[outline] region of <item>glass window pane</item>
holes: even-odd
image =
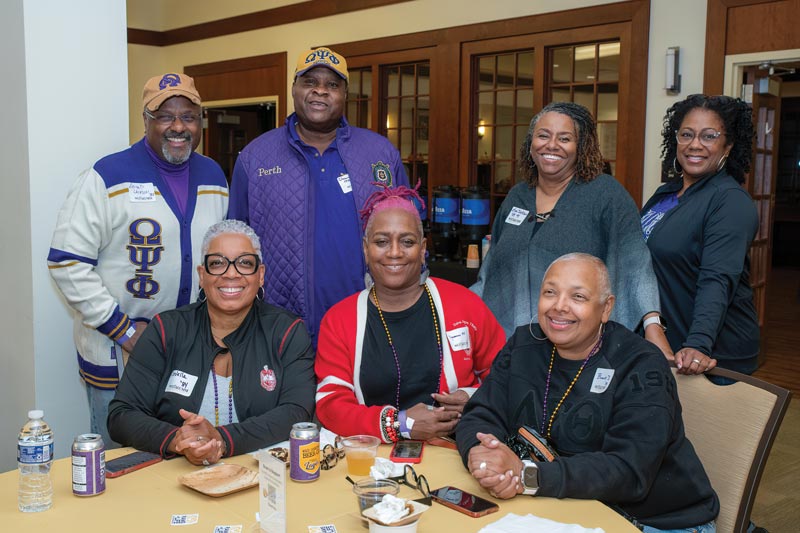
[[[400,130],[401,134],[401,142],[399,151],[402,159],[407,160],[412,153],[412,134],[413,130],[410,128],[404,128]]]
[[[394,68],[387,68],[388,73],[387,86],[387,96],[391,97],[399,95],[399,76],[398,69]]]
[[[514,156],[519,158],[519,153],[524,142],[526,137],[529,126],[527,125],[523,126],[521,125],[516,127],[516,135],[514,145]]]
[[[618,87],[616,85],[598,85],[597,115],[596,118],[599,121],[614,121],[618,119]]]
[[[492,89],[494,86],[494,74],[495,56],[486,56],[479,59],[479,90],[483,90]]]
[[[551,102],[571,102],[571,96],[569,88],[553,88],[552,93]]]
[[[552,65],[552,73],[551,78],[553,83],[564,83],[572,81],[572,47],[567,47],[565,48],[558,48],[553,50],[552,55],[553,60]]]
[[[360,96],[361,76],[361,71],[349,71],[348,93],[348,97],[351,99],[356,98]]]
[[[516,113],[515,122],[519,123],[528,124],[533,115],[533,90],[519,90],[517,92]]]
[[[358,108],[359,102],[352,100],[348,101],[347,108],[347,112],[346,117],[349,122],[354,125],[358,123]]]
[[[387,99],[387,107],[386,128],[394,128],[398,127],[399,123],[399,100],[394,98]]]
[[[413,127],[414,123],[414,105],[415,103],[413,98],[402,98],[400,104],[400,127],[406,128],[407,127]]]
[[[595,45],[589,45],[587,46],[580,46],[575,48],[575,66],[574,81],[579,82],[593,81],[595,78]]]
[[[484,93],[479,93],[478,112],[478,120],[482,119],[488,124],[494,124],[494,92],[486,92]]]
[[[394,129],[390,129],[389,131],[388,129],[386,135],[389,141],[397,148],[398,148],[399,140],[399,135],[398,130]]]
[[[511,88],[514,86],[515,64],[515,54],[509,54],[505,55],[497,56],[497,89],[506,88]]]
[[[364,107],[366,110],[366,120],[361,127],[370,129],[373,127],[372,116],[372,107],[368,101],[364,103]]]
[[[582,105],[585,107],[594,115],[594,86],[591,85],[587,86],[574,86],[574,102]]]
[[[483,126],[483,136],[480,135],[480,130],[478,130],[478,139],[477,156],[479,160],[488,160],[492,159],[492,151],[493,129],[491,126]]]
[[[512,136],[514,127],[507,126],[505,127],[496,127],[495,159],[513,159],[515,150],[514,149]]]
[[[490,190],[491,179],[492,165],[489,163],[478,163],[477,168],[477,185],[487,190]]]
[[[512,173],[512,166],[511,162],[499,162],[495,164],[494,189],[495,193],[507,193],[514,184],[514,179]]]
[[[617,159],[616,153],[617,151],[617,122],[601,122],[597,124],[598,139],[602,155],[606,159],[614,160]]]
[[[533,87],[534,65],[534,54],[531,52],[526,52],[524,53],[519,53],[518,56],[517,87]]]
[[[406,96],[415,95],[415,65],[406,65],[401,67],[400,66],[401,86],[401,95]]]
[[[364,71],[363,75],[361,78],[361,93],[364,97],[368,98],[372,97],[372,83],[371,85],[372,77],[370,71]]]
[[[605,43],[599,45],[599,81],[619,81],[619,68],[620,46],[619,42],[613,43]]]
[[[513,124],[515,116],[514,111],[514,91],[497,91],[496,124]]]

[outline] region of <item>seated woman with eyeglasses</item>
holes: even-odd
[[[193,464],[211,465],[224,457],[246,453],[287,439],[293,423],[310,420],[314,411],[314,388],[313,350],[304,323],[288,312],[263,302],[258,296],[264,277],[259,238],[249,226],[237,220],[225,220],[210,227],[202,243],[203,265],[198,267],[199,284],[206,296],[199,302],[156,315],[135,347],[109,409],[108,425],[111,438],[123,445],[160,454],[167,459],[182,454]]]
[[[317,386],[317,415],[325,427],[339,435],[368,434],[389,442],[404,438],[424,440],[450,435],[455,427],[466,402],[488,373],[493,359],[505,341],[503,330],[487,306],[465,287],[439,279],[429,278],[425,260],[426,247],[419,213],[411,199],[424,203],[415,190],[403,186],[377,192],[367,199],[361,214],[364,225],[363,253],[371,280],[366,289],[334,305],[325,315],[321,324],[316,362]]]

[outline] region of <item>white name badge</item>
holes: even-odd
[[[471,349],[470,339],[468,327],[465,326],[451,330],[446,332],[452,351],[458,351],[467,350]]]
[[[611,369],[597,368],[590,390],[593,393],[602,393],[606,391],[612,380],[615,370]]]
[[[173,370],[169,380],[165,388],[165,392],[169,392],[181,395],[186,397],[190,396],[197,381],[197,376],[191,375],[179,370]]]
[[[511,211],[505,220],[505,223],[512,224],[518,226],[528,217],[530,211],[517,207],[513,207]]]
[[[129,196],[129,200],[132,202],[152,202],[156,201],[155,189],[153,183],[131,183],[128,188]]]
[[[349,174],[344,174],[337,178],[338,182],[343,193],[347,194],[351,192],[352,188],[349,176]]]

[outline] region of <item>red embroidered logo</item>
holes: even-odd
[[[270,370],[266,364],[260,373],[260,382],[262,387],[266,390],[271,392],[275,389],[277,384],[277,380],[274,372],[271,368]]]

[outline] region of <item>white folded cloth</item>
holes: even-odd
[[[377,480],[391,477],[395,477],[404,475],[405,469],[405,463],[395,463],[387,459],[379,457],[376,457],[373,465],[370,470],[370,476]]]
[[[523,516],[510,513],[502,518],[482,528],[478,533],[605,533],[603,529],[599,528],[585,528],[576,524],[566,524],[535,516],[531,514]]]

